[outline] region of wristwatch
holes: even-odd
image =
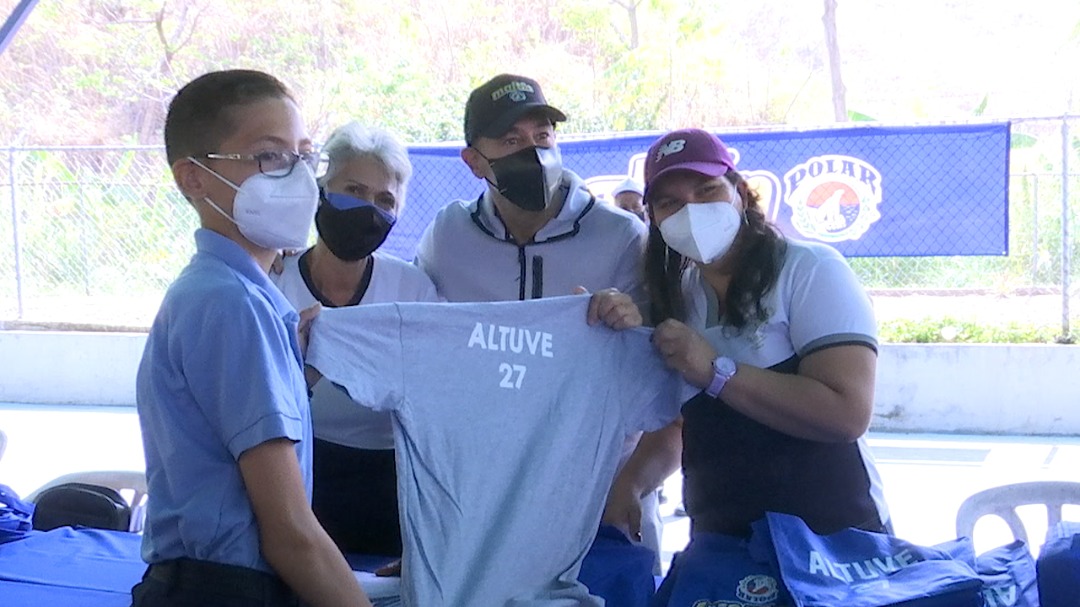
[[[713,398],[717,398],[727,383],[736,373],[737,369],[736,362],[731,358],[724,356],[719,356],[713,361],[712,365],[714,374],[711,382],[705,390],[706,394]]]

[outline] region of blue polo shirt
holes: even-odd
[[[232,240],[202,228],[195,233],[197,253],[168,290],[151,329],[137,375],[137,405],[145,452],[149,499],[143,543],[143,558],[149,563],[185,557],[272,571],[260,552],[258,528],[236,461],[244,451],[269,440],[284,437],[294,442],[309,501],[311,496],[311,433],[310,412],[297,334],[298,314],[248,253]]]

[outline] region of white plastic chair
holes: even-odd
[[[90,471],[70,473],[53,479],[29,494],[25,500],[35,503],[40,494],[47,489],[67,483],[82,483],[102,486],[112,488],[122,495],[131,507],[131,521],[129,527],[130,532],[138,533],[142,531],[145,519],[146,502],[148,497],[145,473],[140,471]]]
[[[1060,481],[1035,481],[1007,485],[988,489],[971,495],[963,502],[958,510],[956,521],[956,532],[958,537],[972,537],[976,522],[984,516],[998,516],[1007,524],[1015,539],[1023,540],[1026,545],[1031,546],[1026,529],[1016,510],[1020,506],[1039,504],[1045,505],[1047,509],[1048,530],[1061,521],[1062,509],[1065,504],[1073,504],[1080,505],[1080,483]]]

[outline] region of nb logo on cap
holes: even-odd
[[[684,149],[686,142],[685,138],[671,141],[665,144],[658,149],[655,161],[658,162],[668,155],[680,152]]]

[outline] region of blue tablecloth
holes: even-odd
[[[123,593],[94,590],[88,589],[0,580],[0,604],[9,607],[129,607],[131,603],[130,591]]]
[[[21,539],[0,545],[0,607],[36,607],[44,605],[71,607],[129,607],[131,588],[140,580],[146,566],[140,559],[141,536],[120,532],[64,527],[47,532],[34,532]],[[602,529],[584,561],[579,579],[595,594],[606,599],[608,607],[646,607],[653,593],[652,556],[647,549],[631,544],[615,530]],[[384,557],[350,556],[354,569],[371,570],[387,561]]]

